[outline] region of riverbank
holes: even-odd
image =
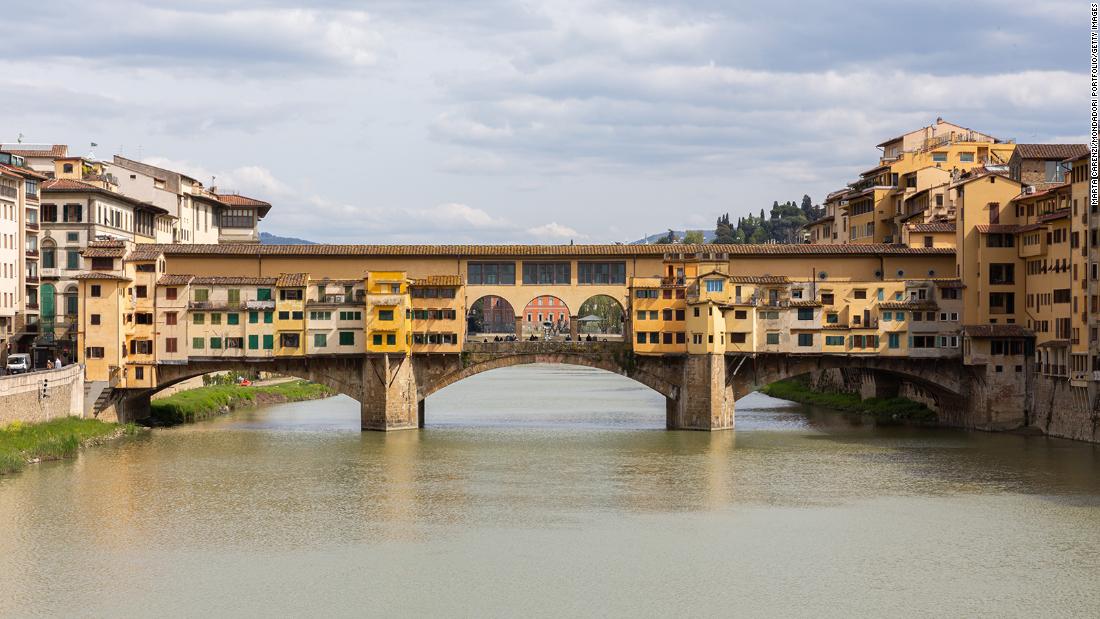
[[[769,396],[790,401],[842,411],[856,413],[873,418],[876,423],[907,423],[925,425],[934,424],[937,420],[935,413],[922,404],[901,397],[860,399],[859,394],[818,392],[811,389],[809,385],[796,379],[777,381],[762,388],[761,392]]]
[[[132,424],[119,424],[103,422],[95,419],[83,419],[75,417],[67,417],[39,423],[13,422],[0,429],[0,475],[20,471],[28,464],[41,461],[73,457],[81,447],[104,442],[137,432],[137,427]]]
[[[198,421],[244,407],[321,399],[336,395],[335,391],[323,385],[302,380],[296,380],[272,385],[248,387],[234,385],[213,385],[176,393],[166,398],[151,401],[149,425],[169,426]]]

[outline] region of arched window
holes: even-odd
[[[42,260],[42,269],[51,269],[56,268],[56,247],[55,242],[51,239],[44,239],[41,244]]]
[[[71,285],[66,288],[64,295],[65,299],[65,314],[70,319],[74,319],[77,317],[79,308],[79,299],[76,285]]]

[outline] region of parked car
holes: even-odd
[[[29,354],[21,353],[16,353],[8,356],[6,367],[7,374],[17,374],[29,372],[32,368]]]

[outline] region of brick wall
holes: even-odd
[[[60,369],[0,377],[0,424],[6,424],[13,421],[32,422],[40,422],[71,415],[82,416],[84,396],[82,366],[74,364]],[[44,382],[46,385],[45,398],[42,390]]]

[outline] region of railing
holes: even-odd
[[[36,249],[26,249],[25,252],[26,256],[30,258],[37,258],[39,255],[39,251]]]
[[[275,300],[250,300],[243,303],[244,308],[250,310],[263,310],[274,309],[275,305]]]
[[[38,231],[40,228],[39,224],[35,222],[26,222],[25,227],[27,230]]]
[[[39,283],[40,279],[37,275],[29,275],[29,273],[26,277],[26,282],[29,283]]]

